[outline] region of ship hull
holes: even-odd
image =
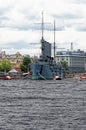
[[[61,80],[63,77],[63,71],[62,67],[52,62],[48,62],[41,60],[40,62],[40,59],[36,61],[30,65],[30,69],[31,79],[34,80],[53,80],[55,76],[58,76]]]

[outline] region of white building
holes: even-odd
[[[62,61],[62,60],[67,62],[69,70],[70,73],[74,73],[79,72],[79,73],[84,72],[86,71],[86,53],[83,51],[78,50],[76,51],[71,51],[73,52],[69,51],[63,51],[57,52],[56,56],[55,59],[56,57],[56,62],[59,63]]]

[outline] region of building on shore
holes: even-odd
[[[16,54],[11,54],[9,55],[4,52],[6,51],[1,51],[0,54],[0,60],[5,59],[9,60],[12,65],[12,68],[19,68],[21,63],[22,63],[24,57],[21,53],[20,55],[20,52],[14,53]]]
[[[66,61],[68,66],[69,73],[81,73],[86,72],[86,52],[82,51],[80,49],[76,51],[61,51],[57,52],[57,53],[55,58],[57,63],[60,63],[62,61]]]

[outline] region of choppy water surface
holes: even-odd
[[[8,81],[0,80],[0,130],[86,130],[86,81],[76,81],[72,80],[68,79],[70,80],[52,81],[41,81],[21,80],[12,80]]]

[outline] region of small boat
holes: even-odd
[[[7,76],[3,79],[6,80],[11,80],[13,78],[11,76]]]
[[[61,80],[61,77],[57,76],[56,77],[55,75],[53,80]]]
[[[86,80],[86,76],[80,76],[80,79]]]

